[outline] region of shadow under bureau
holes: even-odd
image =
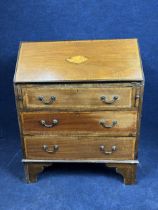
[[[50,165],[54,162],[74,162],[103,163],[107,166],[116,168],[116,171],[124,177],[124,184],[134,184],[136,177],[136,166],[138,163],[138,142],[140,130],[140,122],[142,102],[144,86],[144,79],[139,51],[138,44],[136,39],[124,39],[120,40],[106,40],[72,41],[50,42],[23,42],[20,46],[14,81],[15,94],[23,152],[23,160],[27,182],[36,182],[37,176],[45,167]]]

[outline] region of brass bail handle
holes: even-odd
[[[99,121],[99,124],[104,128],[112,128],[117,125],[117,121],[115,120],[112,121],[112,124],[108,124],[106,121],[106,120],[103,119]]]
[[[54,153],[59,150],[59,146],[58,145],[54,145],[49,148],[48,145],[43,145],[43,148],[45,152],[50,153]]]
[[[47,105],[49,105],[55,102],[56,101],[56,97],[55,96],[51,96],[49,100],[47,100],[43,97],[45,96],[39,96],[38,99],[40,101],[44,104]]]
[[[101,96],[100,99],[101,101],[107,104],[111,104],[115,103],[118,99],[120,97],[116,96],[113,96],[111,100],[108,100],[106,96]]]
[[[114,144],[111,148],[111,151],[106,151],[106,149],[104,145],[100,145],[99,147],[100,151],[107,155],[109,155],[116,151],[116,146]]]
[[[49,128],[53,127],[59,123],[60,122],[56,119],[53,119],[51,124],[47,124],[45,120],[41,120],[40,122],[42,126],[43,125],[45,127]]]

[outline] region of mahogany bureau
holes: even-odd
[[[112,167],[124,177],[124,184],[133,184],[136,179],[136,166],[138,163],[138,141],[140,130],[140,122],[144,83],[144,78],[138,44],[136,39],[124,39],[120,40],[67,41],[53,42],[23,42],[20,46],[14,81],[17,110],[23,150],[23,160],[26,177],[28,183],[37,181],[37,176],[45,167],[50,165],[55,162],[74,162],[103,163],[108,167]]]

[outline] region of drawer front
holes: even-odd
[[[111,109],[124,108],[132,108],[134,101],[134,88],[130,87],[118,87],[96,88],[55,88],[47,86],[45,87],[40,86],[38,87],[22,87],[23,100],[23,104],[25,109],[40,109],[69,110],[90,110],[94,109],[101,110]]]
[[[87,133],[85,134],[91,133],[91,135],[97,135],[97,134],[101,135],[101,134],[109,136],[135,136],[136,132],[137,112],[135,111],[102,111],[98,112],[53,112],[55,113],[49,112],[21,112],[22,125],[24,134],[53,134],[58,133],[56,134],[64,133],[77,135]]]
[[[89,137],[85,136],[79,137],[57,136],[43,137],[35,136],[37,137],[25,137],[24,140],[26,158],[31,159],[62,159],[67,159],[71,160],[76,159],[104,159],[117,160],[115,159],[122,160],[130,160],[134,159],[135,142],[135,138],[133,137],[114,138],[110,137]]]

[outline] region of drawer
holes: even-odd
[[[71,160],[76,159],[96,159],[117,160],[115,159],[122,160],[134,160],[135,141],[135,137],[112,138],[114,137],[89,137],[85,136],[79,137],[57,136],[43,137],[37,136],[35,137],[25,137],[24,142],[26,158],[29,159],[47,159],[51,160],[56,159],[67,159]]]
[[[130,108],[133,106],[135,98],[135,89],[131,87],[109,87],[83,88],[79,87],[79,88],[75,87],[67,88],[69,87],[61,88],[56,88],[49,86],[36,86],[32,87],[23,87],[22,89],[23,101],[23,105],[25,109],[36,110],[44,109],[45,110],[47,109],[56,110],[104,110],[122,108]]]
[[[101,111],[99,112],[53,112],[55,113],[49,112],[22,112],[21,114],[22,126],[24,135],[25,134],[55,134],[55,133],[60,134],[67,133],[68,135],[72,134],[77,135],[86,133],[86,134],[90,133],[92,135],[97,135],[118,136],[136,136],[137,112],[135,111]]]

